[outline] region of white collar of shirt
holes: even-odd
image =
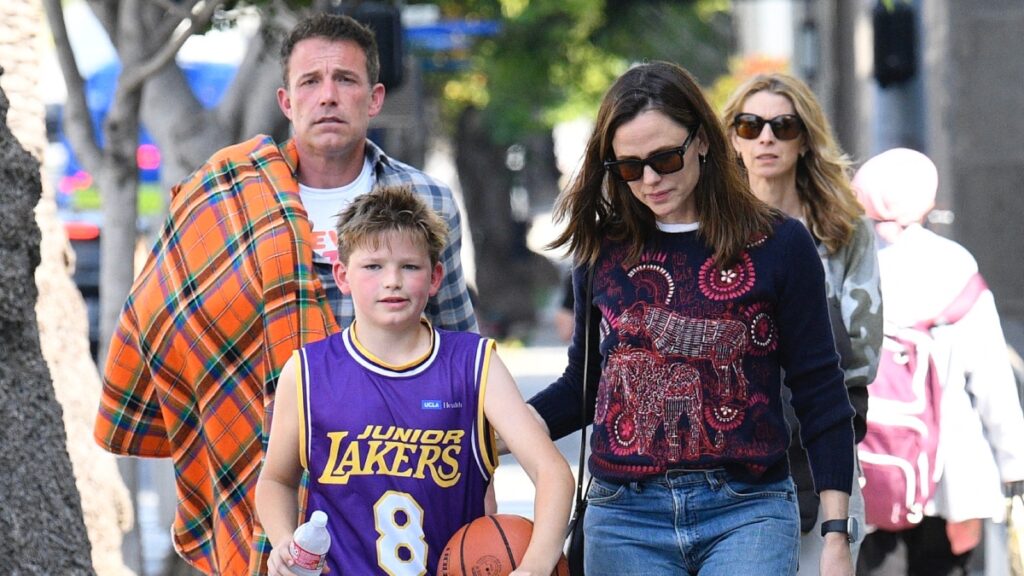
[[[352,192],[357,192],[369,191],[372,187],[373,170],[368,158],[364,158],[364,160],[361,171],[357,177],[351,182],[343,186],[328,188],[316,188],[308,186],[300,182],[299,187],[300,194],[309,194],[317,196],[327,196],[346,195]]]
[[[667,223],[657,222],[657,226],[660,231],[667,233],[679,233],[692,232],[699,229],[699,222],[685,223]]]

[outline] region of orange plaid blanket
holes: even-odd
[[[294,176],[297,159],[293,142],[279,147],[270,137],[260,136],[221,151],[173,191],[167,221],[127,299],[104,366],[104,389],[95,428],[95,439],[108,451],[125,455],[173,458],[179,506],[172,530],[176,550],[205,574],[263,574],[269,544],[256,520],[254,489],[266,445],[274,390],[279,372],[293,350],[338,330],[311,263],[310,230]]]

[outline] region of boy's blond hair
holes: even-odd
[[[442,218],[430,208],[406,185],[381,186],[354,199],[339,215],[336,228],[337,238],[338,260],[347,264],[352,251],[359,247],[379,248],[387,232],[407,232],[428,251],[431,266],[439,262],[441,253],[447,241],[448,227]]]

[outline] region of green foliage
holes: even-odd
[[[503,31],[494,38],[481,38],[466,53],[418,56],[463,61],[467,65],[454,72],[429,74],[426,85],[439,98],[446,127],[451,129],[462,110],[470,106],[481,109],[495,144],[508,145],[532,133],[549,130],[556,122],[593,115],[605,90],[631,63],[657,59],[679,62],[707,84],[727,71],[729,40],[728,14],[731,0],[412,0],[407,4],[436,4],[445,19],[500,21]],[[212,26],[230,26],[242,9],[255,7],[267,13],[284,6],[301,12],[327,3],[323,0],[218,0],[221,6]],[[357,0],[340,0],[347,4]]]
[[[608,25],[600,30],[595,41],[613,53],[620,54],[633,62],[664,60],[675,62],[685,67],[704,83],[709,83],[725,71],[729,53],[729,22],[727,6],[718,6],[723,2],[669,2],[646,0],[620,0],[609,2]]]
[[[656,59],[677,61],[708,82],[726,70],[728,47],[728,0],[681,2],[677,0],[441,0],[437,2],[445,18],[500,20],[503,29],[497,37],[479,39],[470,53],[451,55],[466,59],[469,65],[459,72],[432,75],[427,81],[439,95],[443,113],[450,126],[466,106],[481,108],[495,144],[506,145],[538,131],[549,130],[556,122],[594,114],[600,99],[611,82],[633,62]]]

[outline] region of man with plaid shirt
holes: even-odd
[[[103,448],[122,455],[173,458],[179,504],[172,531],[176,551],[205,574],[263,574],[269,545],[256,518],[253,492],[266,445],[277,377],[292,351],[352,323],[352,305],[330,282],[333,219],[346,201],[378,185],[407,184],[443,217],[450,228],[449,244],[442,255],[446,279],[425,311],[435,326],[452,330],[478,330],[460,264],[461,228],[459,214],[450,190],[421,172],[387,156],[366,137],[369,120],[380,112],[384,98],[375,39],[371,31],[348,17],[322,14],[300,21],[281,47],[285,86],[278,90],[279,105],[293,125],[293,138],[280,145],[264,135],[218,151],[206,164],[173,189],[168,219],[129,295],[110,346],[103,373],[104,387],[94,435]]]

